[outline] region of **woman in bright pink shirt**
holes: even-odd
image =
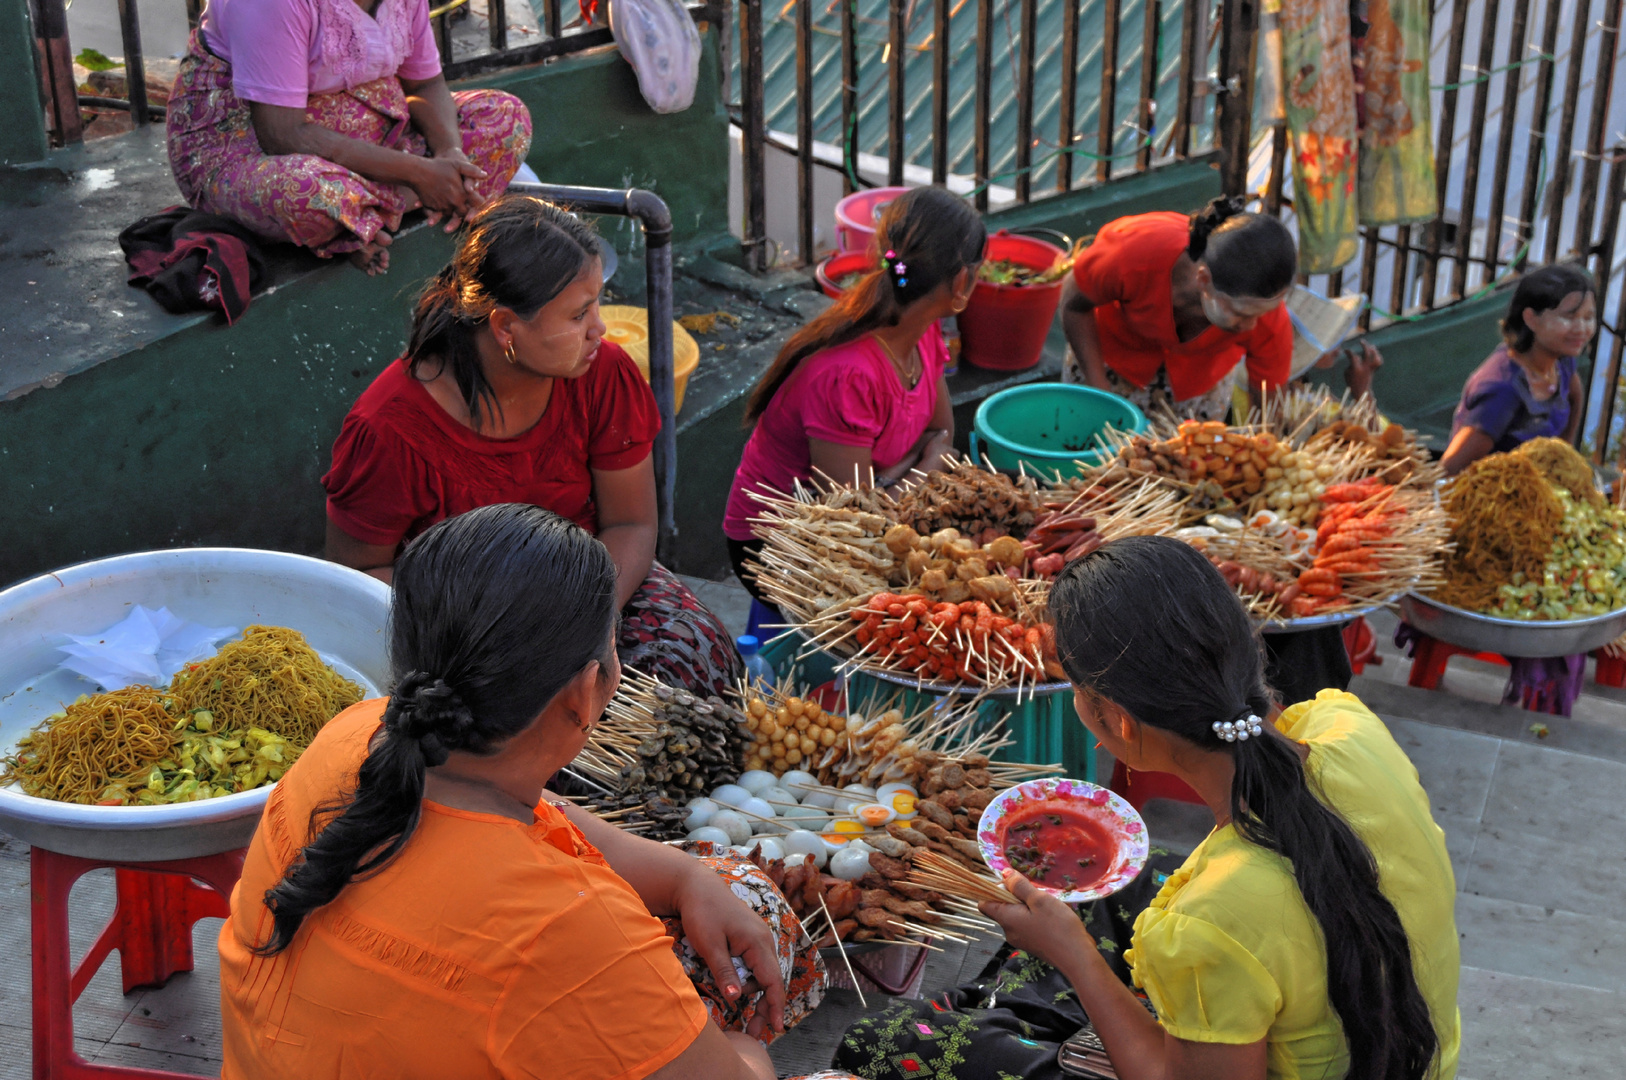
[[[746,421],[755,425],[738,468],[726,512],[723,528],[736,574],[756,594],[755,584],[743,574],[744,559],[761,548],[749,522],[760,507],[752,492],[784,493],[821,475],[840,481],[891,485],[914,469],[931,470],[952,447],[955,426],[944,372],[948,357],[938,320],[965,309],[987,241],[981,217],[963,200],[941,188],[921,186],[894,200],[885,210],[876,233],[873,268],[830,307],[790,338],[755,388],[746,408]]]
[[[209,0],[168,103],[167,128],[171,166],[183,197],[195,208],[235,219],[270,239],[294,242],[327,257],[347,252],[371,274],[387,270],[390,237],[407,211],[427,207],[433,221],[446,216],[448,231],[506,186],[530,149],[529,113],[517,97],[491,90],[450,92],[445,82],[425,0]]]

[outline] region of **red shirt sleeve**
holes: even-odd
[[[596,363],[589,418],[588,465],[591,470],[613,471],[631,468],[649,456],[661,423],[658,408],[651,388],[634,362],[618,345],[604,343]]]
[[[1133,268],[1123,265],[1122,248],[1119,237],[1120,230],[1113,228],[1114,223],[1100,229],[1095,240],[1079,254],[1074,263],[1073,275],[1078,288],[1093,305],[1099,306],[1122,301],[1132,294],[1131,283],[1127,280]]]
[[[333,523],[353,538],[368,544],[395,547],[407,536],[415,523],[433,513],[435,506],[426,465],[391,428],[354,413],[347,417],[333,447],[331,468],[321,481],[327,493],[327,513]]]
[[[1246,350],[1246,368],[1250,387],[1258,387],[1261,383],[1273,389],[1286,383],[1290,377],[1294,338],[1291,321],[1284,303],[1260,318],[1243,343]]]

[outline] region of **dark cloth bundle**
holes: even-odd
[[[264,278],[265,264],[256,236],[242,225],[227,218],[177,206],[139,220],[120,233],[119,242],[130,268],[129,285],[145,288],[168,312],[179,313],[200,310],[220,310],[230,324],[246,311],[252,292]]]

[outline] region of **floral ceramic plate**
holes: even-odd
[[[1063,778],[1040,778],[1004,790],[984,809],[979,823],[978,840],[983,857],[997,876],[1012,868],[1021,869],[1040,887],[1068,903],[1079,903],[1112,895],[1132,882],[1147,860],[1149,844],[1146,828],[1138,812],[1118,794],[1085,781]],[[1012,867],[1011,854],[1037,873],[1042,865],[1041,880],[1021,867]],[[1010,835],[1014,829],[1020,835],[1013,841]]]

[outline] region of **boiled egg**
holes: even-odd
[[[833,808],[837,796],[834,792],[822,791],[815,791],[808,794],[802,801],[803,805],[827,810]]]
[[[853,816],[869,829],[879,829],[897,818],[897,812],[889,806],[878,803],[869,803],[856,807],[853,811]]]
[[[777,783],[793,792],[800,798],[819,786],[816,777],[808,771],[793,769],[785,772],[779,779]]]
[[[687,803],[687,813],[685,819],[685,825],[691,829],[699,828],[708,825],[711,819],[721,808],[719,804],[710,798],[698,797]]]
[[[779,819],[789,827],[800,828],[816,831],[823,828],[830,816],[827,812],[816,807],[801,805],[786,807],[779,811]]]
[[[871,871],[869,853],[855,848],[838,852],[829,859],[829,871],[831,875],[843,880],[857,880]]]
[[[720,830],[727,835],[731,843],[743,844],[749,840],[753,831],[750,823],[743,815],[733,810],[725,809],[717,812],[711,819],[709,827]]]
[[[752,792],[737,784],[724,784],[715,789],[711,794],[711,798],[715,801],[729,807],[738,808],[747,800],[753,797]]]
[[[816,833],[803,829],[793,829],[780,838],[788,857],[796,855],[806,856],[812,859],[816,867],[822,870],[826,866],[829,855],[828,849],[823,839]]]
[[[855,784],[841,789],[841,794],[834,797],[833,808],[836,812],[845,815],[850,815],[857,807],[875,800],[875,790],[866,786]]]
[[[729,833],[719,828],[708,826],[704,826],[692,830],[686,838],[691,841],[708,841],[723,847],[727,847],[733,843],[732,838]]]
[[[776,785],[765,789],[758,793],[758,797],[762,799],[779,810],[799,805],[799,800],[793,792],[781,786]]]
[[[821,834],[826,843],[830,845],[835,850],[846,844],[852,839],[866,831],[864,825],[854,818],[835,818]]]
[[[898,820],[909,820],[917,815],[918,792],[911,784],[895,782],[879,785],[876,795],[876,802],[894,810]]]
[[[770,859],[784,859],[787,851],[779,839],[767,836],[763,836],[753,839],[751,846],[760,848],[761,857],[765,860]]]
[[[737,786],[744,788],[753,795],[760,795],[763,790],[776,786],[778,781],[771,772],[763,770],[748,770],[742,774],[737,782]]]

